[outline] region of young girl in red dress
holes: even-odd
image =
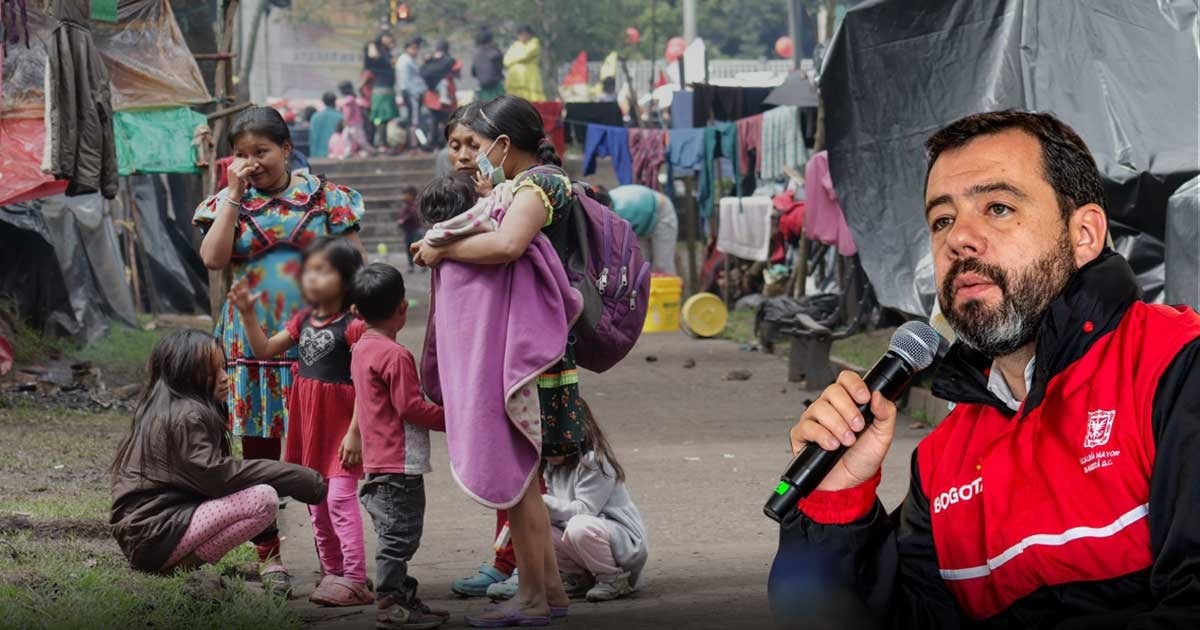
[[[317,470],[327,481],[329,489],[326,501],[309,507],[315,542],[325,577],[309,600],[326,606],[351,606],[371,603],[374,598],[367,585],[363,527],[357,499],[357,484],[362,475],[360,437],[352,415],[356,400],[350,376],[350,349],[365,329],[364,323],[350,315],[348,294],[354,274],[362,265],[361,253],[341,236],[319,237],[304,251],[300,278],[302,294],[309,307],[300,310],[281,331],[268,338],[255,319],[254,300],[262,298],[252,295],[244,281],[232,286],[228,299],[241,311],[249,345],[256,357],[272,357],[299,345],[298,371],[288,403],[288,423],[284,460]]]

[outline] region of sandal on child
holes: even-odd
[[[505,608],[496,607],[489,610],[485,609],[481,615],[469,615],[465,618],[467,626],[481,628],[525,627],[546,626],[551,624],[551,615],[533,615],[526,613],[519,609]],[[498,616],[485,617],[484,615],[497,615]]]
[[[275,564],[264,567],[260,572],[260,581],[263,588],[267,594],[285,599],[291,599],[293,592],[291,576],[282,565]]]
[[[318,605],[330,607],[342,607],[368,605],[374,602],[374,596],[367,588],[365,584],[359,584],[339,576],[330,575],[325,577],[316,590],[310,595],[309,600]]]

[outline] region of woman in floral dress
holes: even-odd
[[[245,278],[253,292],[258,293],[257,318],[265,330],[278,331],[303,304],[297,279],[302,249],[317,236],[343,233],[361,252],[362,246],[357,234],[363,210],[361,195],[347,187],[331,184],[309,174],[292,174],[287,168],[293,147],[287,125],[277,111],[267,107],[253,107],[237,117],[228,136],[236,157],[228,167],[228,186],[199,205],[192,220],[204,236],[199,253],[207,267],[214,270],[231,269],[233,283]],[[213,332],[225,349],[229,379],[229,413],[231,434],[241,438],[244,459],[279,459],[287,420],[287,394],[292,382],[292,368],[297,358],[295,348],[283,357],[260,360],[253,357],[244,335],[241,318],[228,300],[222,307]],[[265,587],[282,594],[290,594],[290,578],[280,561],[278,529],[273,525],[255,538]],[[352,453],[359,451],[358,444],[347,444]]]

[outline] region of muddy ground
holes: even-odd
[[[635,630],[665,627],[699,629],[770,627],[766,596],[767,577],[776,546],[777,526],[762,514],[762,506],[789,460],[788,432],[811,393],[787,382],[786,359],[743,350],[733,341],[699,341],[679,333],[646,335],[627,360],[606,374],[582,373],[581,388],[608,434],[628,475],[628,484],[649,528],[650,555],[641,592],[630,599],[602,604],[574,603],[571,608],[569,627]],[[426,478],[428,502],[424,540],[410,571],[422,584],[422,597],[455,613],[447,628],[464,627],[462,616],[481,609],[483,601],[456,599],[449,593],[451,580],[472,574],[489,555],[495,515],[467,498],[450,477],[443,435],[433,436],[434,472]],[[304,596],[316,585],[318,567],[305,507],[293,503],[282,514],[286,557]],[[888,460],[881,492],[885,505],[895,506],[906,492],[910,452],[925,431],[903,427]],[[371,609],[320,609],[299,598],[291,606],[312,628],[373,628]],[[417,352],[424,335],[426,276],[409,277],[411,294],[418,303],[400,341]],[[374,541],[365,512],[369,568],[374,572]],[[750,371],[748,381],[725,380],[732,370]]]

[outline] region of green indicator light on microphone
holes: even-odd
[[[778,495],[783,495],[789,491],[790,487],[785,481],[781,481],[775,489],[775,493]]]

